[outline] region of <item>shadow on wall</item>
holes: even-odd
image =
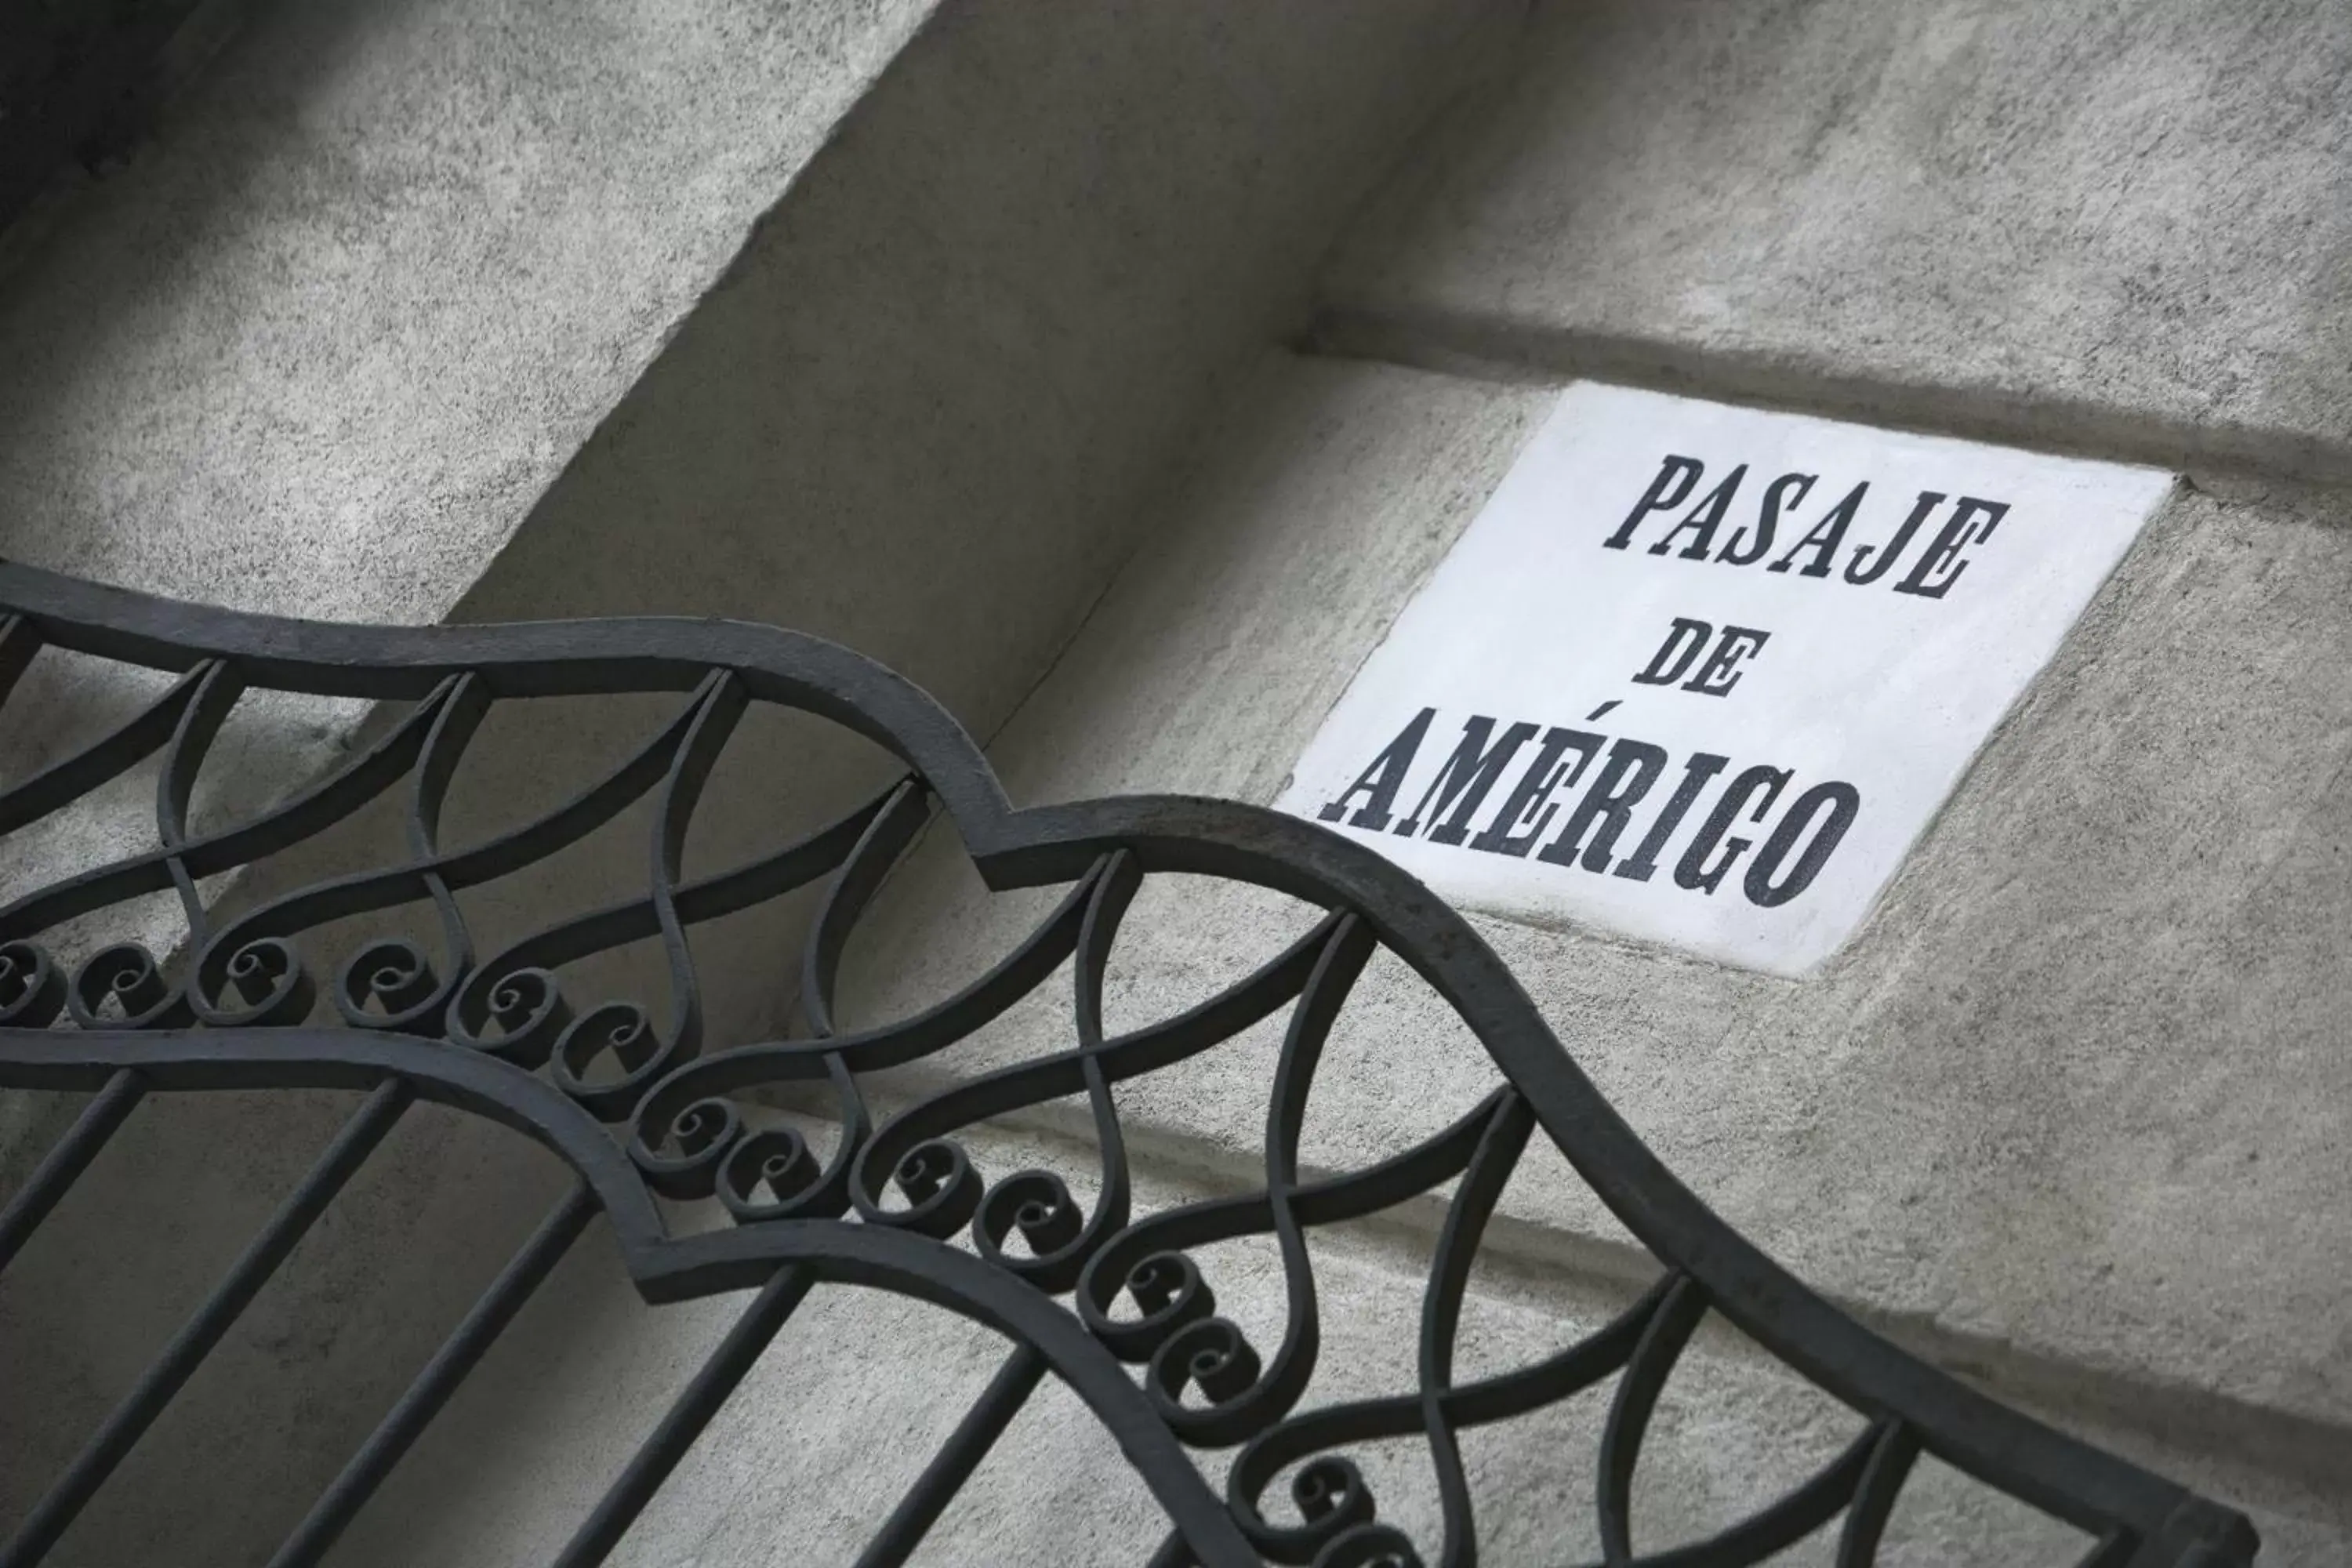
[[[86,339],[52,340],[0,405],[0,491],[42,498],[42,517],[106,517],[106,529],[37,541],[44,563],[227,603],[358,619],[505,619],[655,610],[732,615],[819,631],[902,668],[985,735],[1038,679],[1152,514],[1153,488],[1201,413],[1303,311],[1313,266],[1358,195],[1457,78],[1483,17],[1440,0],[1347,14],[1255,4],[1163,7],[1133,2],[1083,15],[960,5],[933,16],[460,602],[457,594],[544,479],[537,458],[613,374],[576,375],[520,418],[514,376],[464,379],[468,316],[420,317],[457,384],[440,408],[427,381],[374,397],[415,292],[399,282],[432,226],[371,238],[383,215],[482,198],[417,177],[279,228],[281,136],[323,136],[360,155],[362,132],[313,123],[299,75],[226,133],[223,163],[155,205],[99,203],[90,222],[107,267],[68,287],[47,268],[0,307],[0,344],[28,340],[30,300],[79,299],[92,324]],[[249,1560],[274,1544],[543,1210],[557,1173],[536,1150],[492,1129],[415,1110],[61,1549],[61,1562]],[[140,1114],[0,1286],[2,1519],[18,1519],[349,1112],[349,1097],[220,1095]],[[825,817],[887,771],[870,748],[782,722],[741,735],[689,844],[689,864],[731,864]],[[574,788],[667,710],[651,699],[530,715],[478,741],[451,833]],[[198,815],[278,799],[394,722],[340,704],[253,700],[221,739]],[[457,39],[456,6],[417,0],[390,19],[342,5],[286,21],[298,57],[376,80]],[[709,933],[718,1040],[772,1030],[790,1005],[797,904]],[[11,892],[152,845],[153,773],[142,769],[44,829],[5,870]],[[626,815],[509,897],[482,902],[483,942],[641,882],[649,824]],[[131,713],[156,682],[58,662],[37,669],[0,725],[54,752]],[[379,864],[403,831],[392,801],[215,896],[236,908],[340,866]],[[94,921],[62,958],[129,935],[166,955],[182,939],[168,900]],[[627,358],[626,336],[583,348],[551,300],[480,344],[494,359],[535,337]],[[55,1134],[61,1107],[17,1101],[9,1179]],[[175,226],[237,235],[193,284],[177,273]],[[160,368],[145,353],[192,290],[209,325]],[[387,286],[342,321],[321,365],[301,357],[355,277]],[[238,298],[292,270],[292,317],[256,330]],[[169,411],[229,360],[238,391],[183,426]],[[583,977],[583,994],[631,994],[650,983],[640,952]],[[288,459],[257,495],[221,447]],[[327,975],[371,932],[327,930],[310,961]],[[682,1342],[635,1334],[630,1354],[673,1365]],[[163,148],[136,178],[164,184],[189,154]],[[522,1474],[484,1464],[460,1479],[492,1494]],[[223,84],[266,68],[268,51],[225,62]],[[612,245],[658,252],[660,232],[613,234]],[[594,118],[573,132],[625,141],[626,125]],[[459,259],[493,269],[508,258],[488,242]]]
[[[710,0],[695,5],[585,0],[326,0],[263,7],[125,165],[56,204],[0,285],[0,552],[86,576],[249,609],[408,624],[440,620],[854,103],[931,8],[927,0]]]
[[[60,1562],[106,1563],[160,1554],[187,1561],[254,1561],[292,1526],[564,1186],[564,1172],[539,1146],[478,1118],[414,1106],[63,1541]],[[21,1521],[354,1110],[350,1093],[220,1093],[149,1099],[0,1279],[0,1538]],[[530,736],[582,729],[584,706],[604,703],[607,729],[673,737],[692,700],[649,697],[524,701],[519,721],[494,708],[441,813],[440,848],[465,851],[549,816],[637,752],[634,742],[573,777],[529,767]],[[522,873],[458,895],[478,963],[565,917],[641,899],[658,826],[656,767],[639,803]],[[194,682],[45,649],[7,712],[26,736],[5,776],[14,785],[73,755]],[[407,861],[411,777],[403,777],[339,825],[240,874],[205,878],[207,941],[282,895]],[[235,710],[204,770],[185,829],[195,843],[254,820],[297,779],[329,771],[308,763],[302,713],[335,705],[263,693]],[[160,838],[155,768],[137,768],[19,833],[0,891],[10,906],[81,871],[151,853]],[[717,1038],[731,1043],[774,1032],[793,968],[776,929],[803,923],[803,898],[696,926],[692,945],[711,983],[699,991]],[[303,925],[288,939],[320,990],[309,1021],[332,1025],[346,968],[383,938],[413,940],[442,974],[452,971],[430,904]],[[193,944],[176,900],[165,894],[10,935],[33,936],[67,973],[128,939],[161,957],[167,976],[185,974]],[[641,1005],[667,1033],[673,997],[659,943],[646,939],[558,969],[575,1016],[614,999]],[[763,755],[826,753],[880,777],[893,771],[876,749],[808,716],[754,710],[742,726]],[[13,1191],[79,1109],[79,1096],[9,1094],[0,1192]],[[610,1321],[628,1291],[600,1239],[601,1270],[577,1307],[537,1313],[539,1334],[628,1341]],[[774,795],[771,777],[723,755],[707,790],[740,821]],[[731,867],[739,857],[714,850],[696,826],[686,845],[687,880]],[[698,1317],[684,1314],[646,1352],[666,1367]],[[376,723],[390,730],[409,704],[387,704]]]

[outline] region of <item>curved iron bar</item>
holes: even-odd
[[[17,900],[0,921],[0,1086],[94,1090],[99,1100],[0,1217],[0,1263],[144,1093],[213,1087],[363,1088],[384,1124],[409,1095],[459,1107],[534,1138],[569,1163],[609,1218],[640,1294],[656,1304],[751,1287],[761,1296],[559,1561],[597,1562],[813,1282],[866,1283],[934,1302],[1005,1333],[1014,1355],[866,1555],[899,1562],[1047,1370],[1082,1396],[1150,1486],[1174,1530],[1155,1563],[1420,1563],[1338,1447],[1420,1433],[1428,1445],[1444,1520],[1437,1562],[1473,1563],[1477,1534],[1455,1436],[1617,1377],[1595,1477],[1603,1567],[1754,1563],[1842,1515],[1840,1568],[1870,1563],[1913,1461],[1924,1452],[2088,1532],[2097,1568],[2220,1568],[2251,1562],[2256,1541],[2244,1518],[2011,1411],[1874,1336],[1769,1261],[1674,1178],[1606,1103],[1492,951],[1461,916],[1387,860],[1317,826],[1231,802],[1147,795],[1016,811],[957,721],[901,677],[822,639],[729,621],[641,620],[402,629],[306,623],[181,605],[0,562],[0,697],[42,643],[186,677],[108,736],[0,797],[15,822],[46,815],[164,746],[156,851]],[[1756,1514],[1704,1541],[1637,1554],[1627,1517],[1643,1436],[1660,1388],[1708,1310],[1863,1415],[1859,1435],[1824,1470]],[[1502,1188],[1538,1127],[1665,1270],[1649,1295],[1581,1343],[1519,1372],[1458,1384],[1453,1349],[1473,1258]],[[1385,946],[1457,1011],[1507,1083],[1452,1126],[1369,1168],[1308,1181],[1296,1152],[1317,1059],[1359,972]],[[837,1033],[833,990],[849,931],[925,820],[934,800],[992,889],[1071,885],[1060,906],[992,970],[923,1014],[867,1032]],[[727,735],[752,701],[818,713],[894,752],[913,776],[827,827],[720,877],[682,880],[685,831]],[[1262,1191],[1133,1216],[1114,1087],[1217,1045],[1289,1007],[1268,1113]],[[492,703],[528,697],[655,691],[689,695],[687,710],[572,805],[470,851],[438,848],[439,813],[460,752]],[[1303,1229],[1391,1207],[1456,1179],[1425,1288],[1416,1393],[1301,1411],[1318,1356],[1318,1316]],[[1255,884],[1328,911],[1291,948],[1180,1016],[1116,1037],[1103,1025],[1102,980],[1121,921],[1144,879],[1175,871]],[[339,773],[241,827],[192,838],[184,818],[194,775],[220,721],[248,688],[418,702],[417,711]],[[704,1054],[688,927],[805,885],[830,877],[802,960],[806,1037]],[[646,896],[555,924],[478,964],[451,893],[544,858],[657,785]],[[215,932],[194,880],[314,834],[413,771],[404,864],[291,892]],[[959,1042],[1032,993],[1067,959],[1076,977],[1074,1047],[967,1079],[873,1125],[857,1076]],[[992,1115],[1082,1094],[1102,1150],[1100,1189],[1090,1214],[1050,1171],[983,1181],[955,1136]],[[67,979],[32,938],[61,919],[169,886],[182,894],[195,963],[176,986],[141,949],[110,949]],[[325,918],[423,900],[437,912],[449,973],[438,978],[413,943],[378,942],[352,961],[332,994],[348,1028],[315,1028],[295,934]],[[1216,1307],[1192,1250],[1242,1235],[1274,1239],[1288,1301],[1283,1342],[1265,1358]],[[672,979],[668,1029],[629,1004],[570,1019],[548,964],[657,936]],[[729,1095],[761,1085],[824,1079],[835,1089],[840,1144],[822,1168],[797,1131],[750,1128]],[[482,1304],[433,1375],[365,1451],[387,1467],[515,1302]],[[358,1459],[279,1561],[310,1561],[373,1484]],[[658,1202],[719,1196],[737,1226],[673,1235]],[[509,1277],[535,1281],[579,1223],[565,1208]],[[1238,1446],[1223,1502],[1207,1489],[1185,1447]],[[1299,1523],[1272,1521],[1259,1500],[1289,1466]],[[28,1526],[0,1563],[37,1561],[46,1542]],[[592,1083],[587,1068],[609,1053],[621,1076]],[[46,1027],[68,1004],[82,1033]]]

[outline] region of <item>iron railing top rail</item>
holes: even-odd
[[[26,893],[0,910],[0,1086],[94,1091],[83,1121],[0,1218],[0,1266],[143,1093],[216,1087],[343,1087],[454,1104],[530,1135],[568,1163],[610,1222],[640,1293],[656,1303],[761,1286],[760,1332],[734,1335],[676,1412],[560,1561],[598,1562],[799,1296],[819,1281],[868,1283],[943,1305],[1005,1333],[1016,1353],[868,1555],[902,1557],[1045,1372],[1083,1397],[1150,1487],[1174,1528],[1160,1561],[1414,1562],[1334,1447],[1417,1430],[1459,1483],[1452,1433],[1621,1375],[1600,1458],[1597,1505],[1606,1563],[1634,1563],[1625,1510],[1651,1404],[1699,1318],[1710,1309],[1864,1419],[1853,1447],[1804,1487],[1675,1563],[1750,1563],[1843,1514],[1840,1564],[1867,1563],[1915,1457],[1924,1452],[2088,1532],[2095,1568],[2216,1568],[2252,1562],[2255,1537],[2243,1517],[2002,1405],[1873,1333],[1773,1263],[1674,1177],[1601,1096],[1490,947],[1461,915],[1391,862],[1318,826],[1227,800],[1136,795],[1017,810],[965,730],[914,684],[824,639],[739,622],[659,618],[407,628],[330,625],[194,606],[0,562],[0,700],[44,645],[184,677],[130,723],[0,793],[0,833],[50,814],[160,750],[157,850]],[[1430,1277],[1419,1389],[1372,1405],[1295,1409],[1313,1366],[1312,1300],[1270,1361],[1214,1314],[1188,1248],[1239,1234],[1272,1235],[1303,1275],[1302,1228],[1388,1206],[1457,1178]],[[1453,1382],[1451,1336],[1484,1224],[1537,1127],[1664,1269],[1660,1284],[1616,1323],[1543,1367],[1475,1384]],[[1298,1176],[1297,1126],[1318,1055],[1358,971],[1385,947],[1450,1005],[1487,1051],[1506,1085],[1452,1128],[1374,1167],[1318,1183]],[[923,1016],[856,1035],[832,1027],[833,981],[849,930],[935,803],[992,889],[1073,884],[1062,905],[997,969]],[[1264,1194],[1134,1217],[1113,1088],[1217,1044],[1287,1006],[1291,1014],[1268,1121]],[[911,775],[856,812],[759,862],[688,882],[679,853],[701,786],[737,718],[753,702],[816,713],[887,749]],[[678,720],[569,805],[488,847],[445,853],[436,841],[441,799],[476,724],[499,701],[628,691],[685,694]],[[1272,888],[1328,912],[1294,947],[1189,1013],[1123,1037],[1102,1026],[1102,972],[1122,916],[1144,878],[1174,871]],[[415,702],[409,718],[333,774],[226,834],[187,833],[187,793],[214,731],[248,688]],[[687,931],[696,922],[822,881],[803,966],[804,1038],[706,1047]],[[659,819],[646,897],[561,922],[488,960],[474,953],[454,891],[533,862],[650,793]],[[875,1126],[858,1077],[961,1040],[1069,960],[1075,960],[1078,1047],[951,1088]],[[280,897],[224,923],[194,882],[323,829],[400,781],[411,787],[407,859]],[[953,1135],[1005,1108],[1085,1094],[1104,1142],[1103,1191],[1091,1214],[1042,1172],[983,1183]],[[190,929],[184,973],[119,946],[67,971],[37,939],[139,891],[180,889]],[[673,973],[668,1026],[631,1006],[571,1019],[551,969],[586,952],[648,936],[662,941]],[[327,920],[414,902],[438,913],[441,963],[410,942],[372,944],[330,991],[342,1027],[319,1027],[299,936]],[[730,1097],[785,1080],[829,1084],[840,1104],[841,1147],[822,1163],[791,1133],[749,1126]],[[35,1562],[110,1470],[103,1432],[0,1563]],[[739,1224],[673,1235],[659,1201],[719,1194]],[[1468,1562],[1476,1523],[1444,1474],[1444,1562]],[[1186,1447],[1242,1446],[1226,1500],[1206,1489]],[[1298,1523],[1269,1521],[1257,1496],[1286,1466],[1300,1463]],[[381,1474],[365,1467],[320,1508],[325,1543]],[[446,1388],[369,1449],[386,1469]],[[623,1070],[592,1082],[600,1053]]]

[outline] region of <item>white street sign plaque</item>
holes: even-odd
[[[1538,923],[1589,925],[1784,975],[1813,970],[1854,931],[1996,723],[2040,669],[2168,489],[2168,474],[1587,384],[1570,387],[1485,507],[1391,629],[1299,759],[1280,806],[1376,847],[1458,905]]]

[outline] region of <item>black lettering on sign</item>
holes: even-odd
[[[1715,542],[1748,476],[1750,464],[1740,462],[1644,549],[1648,555],[1692,560],[1747,567],[1762,562],[1774,547],[1781,520],[1810,496],[1821,475],[1794,472],[1778,475],[1762,489],[1752,522],[1735,525],[1717,549]],[[1893,534],[1881,544],[1856,544],[1841,574],[1834,571],[1838,554],[1871,492],[1867,479],[1853,483],[1765,571],[1868,587],[1889,576],[1946,498],[1944,491],[1920,490]],[[1991,538],[2009,510],[2009,503],[1962,495],[1926,550],[1891,588],[1921,597],[1942,598],[1965,573],[1965,551]],[[1602,545],[1622,551],[1631,545],[1644,521],[1688,502],[1706,468],[1702,458],[1668,454],[1640,500]]]
[[[1615,876],[1638,881],[1648,881],[1654,873],[1659,858],[1707,784],[1729,763],[1728,757],[1699,752],[1686,760],[1684,778],[1641,842],[1633,855],[1617,864]]]
[[[1636,684],[1668,685],[1679,680],[1703,650],[1714,629],[1711,623],[1675,616],[1669,634],[1648,666],[1632,678]]]
[[[1468,824],[1519,748],[1537,732],[1538,726],[1528,722],[1513,723],[1492,747],[1486,744],[1495,721],[1486,716],[1475,716],[1465,723],[1463,739],[1422,798],[1413,814],[1396,828],[1398,835],[1412,836],[1425,819],[1431,823],[1427,837],[1434,842],[1459,846],[1468,835]],[[1438,824],[1435,817],[1454,806],[1458,795],[1460,802],[1445,823]]]
[[[1572,786],[1603,743],[1603,737],[1590,732],[1553,728],[1546,732],[1544,742],[1533,762],[1498,809],[1489,827],[1470,842],[1474,849],[1524,858],[1544,832],[1559,807],[1549,799],[1556,789]],[[1562,753],[1573,746],[1577,753],[1572,768],[1560,761]],[[1533,825],[1521,833],[1513,831],[1532,812],[1536,814]]]
[[[1690,680],[1682,681],[1717,631],[1712,623],[1675,616],[1667,637],[1647,666],[1630,679],[1639,685],[1670,685],[1681,680],[1684,690],[1709,696],[1727,696],[1745,673],[1736,668],[1742,660],[1754,657],[1770,638],[1768,631],[1725,625],[1715,648]]]
[[[1463,723],[1460,740],[1422,788],[1418,805],[1391,831],[1446,847],[1542,861],[1591,874],[1650,882],[1730,759],[1703,751],[1686,758],[1673,793],[1644,826],[1642,813],[1675,760],[1665,748],[1649,742],[1521,721],[1502,725],[1493,715],[1471,715]],[[1673,884],[1685,891],[1713,896],[1757,846],[1733,831],[1744,822],[1769,828],[1736,886],[1759,908],[1778,908],[1803,895],[1832,858],[1862,809],[1860,791],[1843,780],[1812,784],[1774,816],[1795,775],[1789,768],[1756,763],[1735,773],[1675,859]],[[1394,805],[1416,777],[1416,764],[1438,710],[1424,707],[1385,745],[1345,792],[1317,813],[1323,821],[1374,833],[1391,832]],[[1513,763],[1540,731],[1541,742],[1475,837],[1470,831]],[[1630,857],[1612,859],[1630,835],[1637,841]],[[1564,813],[1557,837],[1536,847]]]
[[[1612,747],[1608,763],[1576,807],[1558,838],[1541,851],[1538,858],[1562,866],[1576,863],[1580,845],[1588,829],[1597,827],[1589,847],[1584,848],[1581,865],[1586,871],[1600,872],[1607,868],[1616,840],[1631,820],[1633,808],[1652,787],[1668,759],[1664,749],[1649,742],[1620,738]]]
[[[1735,531],[1715,560],[1737,566],[1753,564],[1769,552],[1774,541],[1778,520],[1783,509],[1801,503],[1819,476],[1791,473],[1776,478],[1763,493],[1752,544],[1742,544],[1748,531],[1745,527]]]
[[[1819,578],[1830,575],[1832,562],[1846,531],[1854,517],[1869,488],[1867,480],[1858,484],[1836,504],[1782,558],[1767,567],[1768,572],[1785,574],[1800,554],[1811,550],[1812,562],[1799,570],[1801,575]]]
[[[1744,809],[1752,822],[1760,823],[1792,773],[1787,769],[1757,764],[1737,775],[1676,866],[1674,878],[1678,887],[1712,895],[1750,844],[1748,839],[1726,837]],[[1719,845],[1724,852],[1720,859],[1709,860]],[[1749,801],[1759,789],[1763,796],[1750,807]]]
[[[1360,793],[1368,798],[1349,825],[1378,832],[1388,827],[1390,810],[1437,710],[1424,707],[1339,797],[1318,810],[1318,818],[1326,823],[1336,822],[1346,815],[1349,801]]]
[[[1604,542],[1604,548],[1624,550],[1639,522],[1648,515],[1675,507],[1685,498],[1703,471],[1704,465],[1695,458],[1668,455],[1647,491],[1614,534]]]
[[[1706,662],[1681,689],[1711,696],[1727,696],[1745,673],[1735,668],[1741,660],[1753,657],[1769,641],[1769,632],[1727,625],[1723,627],[1719,642]]]
[[[1748,471],[1747,463],[1739,465],[1671,531],[1649,547],[1647,553],[1664,556],[1672,548],[1675,540],[1686,531],[1693,534],[1692,542],[1680,552],[1682,559],[1705,560],[1712,544],[1715,531],[1721,522],[1737,490]]]
[[[1941,492],[1921,491],[1913,508],[1893,539],[1887,542],[1875,568],[1865,567],[1874,549],[1868,545],[1856,546],[1844,574],[1844,581],[1859,585],[1869,585],[1885,574],[1908,545],[1911,539],[1924,520],[1946,499]]]
[[[1941,598],[1965,571],[1967,563],[1958,557],[1967,545],[1990,538],[2009,509],[2008,504],[1963,496],[1956,504],[1952,514],[1909,575],[1895,586],[1897,592]],[[1948,563],[1950,570],[1931,581],[1930,574],[1940,570]]]
[[[1797,897],[1810,886],[1859,812],[1860,795],[1853,784],[1832,780],[1808,790],[1792,804],[1749,867],[1742,884],[1748,900],[1764,908],[1777,907]],[[1787,876],[1776,882],[1774,877],[1814,817],[1825,806],[1829,818],[1814,832]]]

